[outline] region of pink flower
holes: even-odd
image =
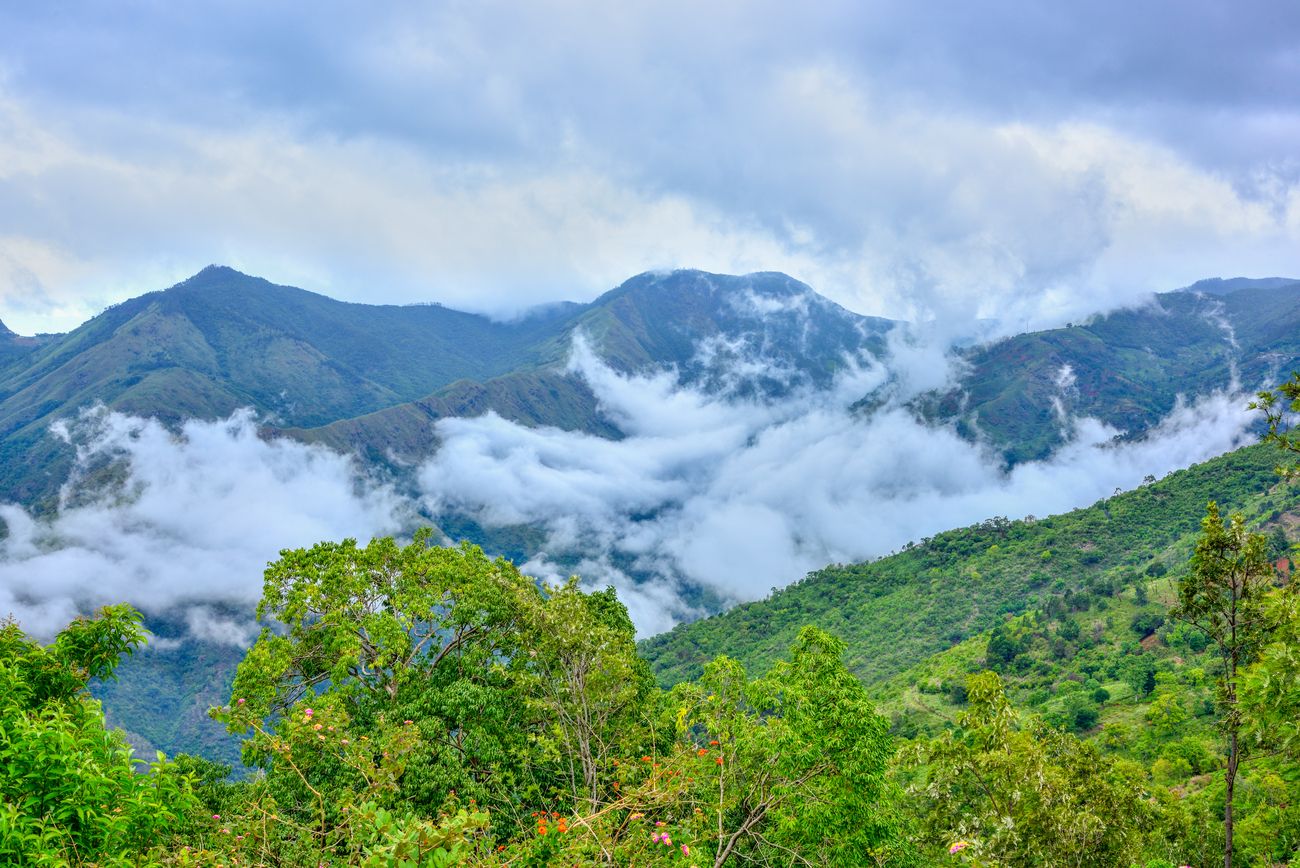
[[[681,851],[684,856],[689,856],[689,847],[685,844],[681,844]]]
[[[304,713],[305,717],[309,719],[313,716],[314,712],[311,708],[307,708]]]
[[[244,705],[246,701],[244,698],[240,698],[236,701],[238,705]]]
[[[969,846],[969,842],[963,840],[959,840],[951,845],[949,849],[950,855],[954,855],[959,852],[965,849]]]

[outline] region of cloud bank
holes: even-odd
[[[329,539],[408,533],[420,522],[455,513],[490,529],[530,524],[544,529],[545,542],[523,566],[528,573],[555,580],[576,571],[589,586],[616,585],[643,636],[703,613],[703,605],[757,599],[825,564],[878,557],[939,531],[996,516],[1052,515],[1242,445],[1249,420],[1245,395],[1220,393],[1178,407],[1143,441],[1114,443],[1116,432],[1093,420],[1061,418],[1072,439],[1050,459],[1003,471],[997,458],[946,428],[926,426],[906,408],[908,398],[935,383],[906,369],[931,366],[936,355],[898,338],[889,360],[856,359],[828,389],[799,388],[780,398],[762,398],[740,388],[713,393],[682,385],[675,371],[625,376],[606,367],[579,341],[570,365],[593,389],[605,414],[627,435],[618,441],[550,428],[526,428],[491,414],[436,422],[438,449],[416,474],[418,501],[367,477],[355,460],[288,440],[262,441],[248,411],[221,422],[188,422],[174,435],[157,423],[99,410],[62,430],[78,447],[79,461],[56,516],[36,520],[15,505],[0,507],[9,535],[0,544],[0,613],[13,612],[28,630],[47,637],[76,614],[125,599],[153,613],[178,613],[193,638],[235,644],[251,639],[251,610],[260,595],[262,568],[282,549]],[[100,481],[105,458],[121,458],[124,477],[104,486]],[[749,358],[736,362],[748,375],[780,376]],[[870,414],[852,407],[868,393],[882,399]]]
[[[220,422],[189,421],[174,435],[155,421],[134,418],[100,409],[61,429],[78,446],[79,466],[63,489],[64,502],[54,519],[34,519],[17,505],[0,506],[8,536],[0,542],[0,615],[13,614],[28,631],[47,638],[77,616],[104,604],[128,601],[152,613],[181,610],[193,636],[238,644],[250,638],[251,607],[260,598],[263,570],[281,549],[309,545],[321,540],[390,534],[412,523],[406,504],[385,486],[365,483],[355,462],[331,452],[285,440],[261,441],[252,414],[244,410]],[[108,457],[122,459],[125,478],[103,485],[84,475]],[[249,616],[235,623],[211,606],[229,603],[246,610]]]
[[[1056,324],[1209,276],[1300,274],[1300,54],[1300,13],[1291,3],[1194,0],[1173,14],[1113,0],[1033,11],[1018,3],[827,2],[798,7],[772,0],[746,4],[549,2],[365,6],[201,2],[167,7],[131,1],[103,4],[8,4],[0,14],[0,317],[22,332],[70,328],[105,304],[179,281],[212,261],[355,301],[433,301],[500,314],[559,298],[586,300],[642,270],[688,266],[729,273],[783,269],[858,312],[902,318],[999,316],[1017,329]]]
[[[1145,440],[1114,444],[1115,431],[1091,419],[1063,420],[1072,430],[1071,441],[1049,460],[1020,465],[1007,475],[993,455],[942,427],[927,427],[902,405],[906,390],[866,417],[850,409],[857,398],[894,379],[883,364],[853,366],[830,391],[804,391],[780,402],[744,401],[678,387],[671,373],[628,377],[609,370],[578,345],[573,362],[627,437],[617,441],[553,429],[524,427],[494,416],[441,420],[436,425],[441,447],[419,474],[429,509],[466,512],[487,526],[541,524],[548,530],[547,548],[526,565],[533,573],[557,577],[574,568],[592,585],[616,584],[643,634],[657,632],[698,613],[682,600],[683,585],[707,589],[728,602],[753,600],[830,562],[849,562],[881,556],[932,533],[1002,514],[1014,518],[1063,512],[1139,484],[1146,474],[1160,475],[1243,445],[1248,419],[1246,395],[1221,393],[1177,408]]]

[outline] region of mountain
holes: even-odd
[[[507,419],[527,425],[545,425],[615,437],[621,434],[611,421],[603,417],[587,382],[568,368],[567,347],[581,334],[599,360],[621,373],[674,370],[683,384],[743,396],[759,393],[774,396],[797,386],[825,387],[850,359],[864,352],[880,358],[885,352],[885,336],[897,324],[887,319],[855,315],[784,274],[718,275],[693,270],[637,275],[589,304],[574,307],[568,319],[555,321],[558,329],[549,346],[554,350],[546,364],[483,381],[463,380],[415,401],[312,429],[286,429],[283,434],[345,450],[359,450],[377,460],[390,454],[413,460],[427,455],[434,446],[429,433],[432,421],[448,416],[475,416],[491,410]],[[749,362],[756,362],[751,373],[736,375]]]
[[[559,304],[506,323],[433,305],[381,306],[345,303],[213,265],[178,285],[124,302],[11,363],[0,376],[0,500],[48,506],[71,465],[72,449],[48,433],[51,423],[93,403],[174,424],[185,418],[216,419],[249,405],[267,419],[269,431],[351,450],[382,460],[390,454],[418,457],[433,451],[430,421],[447,415],[475,415],[491,410],[524,424],[548,424],[616,437],[619,431],[601,415],[586,383],[565,369],[573,337],[586,334],[596,355],[618,371],[677,368],[685,379],[713,388],[774,392],[798,383],[825,384],[850,354],[881,350],[889,321],[854,315],[783,274],[759,274],[737,277],[684,271],[639,275],[587,305]],[[781,381],[759,374],[736,385],[725,378],[739,355],[762,357],[765,368],[787,373]]]
[[[618,438],[617,423],[605,417],[585,380],[569,367],[570,349],[580,334],[600,361],[621,373],[673,370],[681,383],[728,394],[777,396],[794,387],[825,387],[850,358],[882,357],[895,322],[851,313],[784,274],[719,275],[687,270],[637,275],[588,304],[557,304],[506,323],[434,305],[384,306],[345,303],[213,265],[178,285],[118,304],[66,335],[23,338],[0,330],[0,499],[48,508],[70,467],[73,449],[48,433],[51,423],[93,403],[175,424],[185,417],[216,419],[249,405],[264,418],[268,432],[358,453],[377,464],[408,463],[432,454],[434,420],[493,412],[524,425],[547,425]],[[982,439],[1001,452],[1007,465],[1044,458],[1069,437],[1068,417],[1092,416],[1135,438],[1174,408],[1176,401],[1240,383],[1248,389],[1269,385],[1300,362],[1300,283],[1283,278],[1210,280],[1083,323],[957,350],[964,372],[953,386],[915,399],[914,411],[935,424],[951,424],[968,439]]]
[[[887,681],[928,658],[1002,623],[1006,617],[1037,608],[1054,595],[1083,599],[1119,593],[1150,576],[1180,570],[1191,553],[1190,538],[1196,533],[1208,500],[1217,500],[1225,510],[1244,510],[1254,524],[1293,527],[1300,522],[1300,486],[1278,483],[1276,448],[1256,444],[1080,509],[1050,518],[1016,521],[995,517],[973,526],[943,532],[893,555],[868,563],[829,566],[761,600],[688,624],[640,643],[662,685],[698,677],[702,664],[722,653],[739,660],[750,671],[766,671],[805,624],[816,624],[846,640],[849,666],[871,685]]]
[[[1069,436],[1066,417],[1088,416],[1102,420],[1130,437],[1139,436],[1171,411],[1180,395],[1188,398],[1232,386],[1253,390],[1272,386],[1300,364],[1300,281],[1236,281],[1219,296],[1187,291],[1158,294],[1144,307],[1117,311],[1082,324],[1020,335],[961,352],[967,370],[956,386],[918,400],[917,409],[935,422],[952,423],[969,439],[982,438],[1001,451],[1008,465],[1045,458]]]

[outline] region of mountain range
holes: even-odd
[[[252,407],[264,421],[266,433],[357,452],[379,465],[420,459],[436,449],[430,425],[439,418],[493,413],[525,425],[547,425],[617,438],[622,434],[567,362],[575,335],[583,335],[597,357],[618,372],[672,370],[681,383],[718,391],[773,395],[798,386],[824,387],[851,361],[884,356],[896,321],[853,314],[784,274],[731,276],[685,271],[640,274],[588,304],[559,303],[504,322],[435,305],[381,306],[347,303],[212,265],[178,285],[115,305],[68,334],[19,337],[0,325],[0,500],[50,509],[75,453],[49,430],[52,422],[93,404],[174,424],[186,418],[221,419],[240,407]],[[1026,334],[959,350],[964,370],[951,387],[916,398],[913,409],[934,424],[952,424],[967,439],[982,438],[1000,451],[1008,465],[1045,457],[1070,434],[1061,414],[1092,416],[1135,438],[1168,413],[1180,396],[1193,397],[1237,382],[1262,386],[1300,364],[1300,283],[1282,278],[1236,278],[1153,296],[1146,304],[1057,329]],[[745,357],[762,360],[754,372],[735,377]]]
[[[220,419],[245,406],[258,413],[265,438],[285,437],[353,453],[396,478],[437,449],[435,420],[491,412],[521,425],[553,427],[618,440],[626,435],[570,360],[577,340],[598,360],[620,374],[666,373],[680,384],[728,399],[772,401],[794,391],[827,389],[853,367],[887,362],[896,344],[910,339],[908,324],[852,313],[784,274],[719,275],[686,270],[638,275],[587,304],[558,303],[505,322],[434,305],[388,306],[350,304],[213,265],[178,285],[117,304],[68,334],[21,337],[0,326],[0,498],[36,513],[53,511],[75,457],[73,446],[50,431],[53,424],[95,404],[175,425],[189,418]],[[1047,522],[1024,530],[1032,541],[987,563],[989,546],[1006,548],[1006,525],[957,531],[875,564],[829,567],[773,597],[652,639],[641,646],[664,683],[691,676],[698,661],[724,651],[759,667],[806,621],[824,622],[850,639],[850,660],[861,675],[879,682],[1030,607],[1046,582],[1060,584],[1079,571],[1129,569],[1163,557],[1193,530],[1197,503],[1212,495],[1238,501],[1267,475],[1272,459],[1256,450],[1062,520],[1081,538],[1062,551]],[[1009,467],[1050,456],[1071,437],[1071,420],[1087,415],[1111,426],[1123,438],[1139,438],[1181,402],[1229,387],[1250,389],[1274,384],[1300,363],[1300,283],[1292,279],[1205,281],[1081,323],[952,349],[957,374],[944,388],[909,398],[907,407],[916,417],[986,445]],[[193,642],[185,655],[150,654],[131,662],[131,691],[103,688],[110,720],[131,730],[138,744],[231,757],[230,746],[209,731],[201,710],[216,699],[238,654],[233,648]],[[462,517],[442,516],[444,532],[493,544],[488,532]],[[1136,542],[1108,522],[1126,509],[1140,512]],[[864,416],[888,398],[889,379],[855,406]],[[517,559],[531,554],[528,538],[508,545],[497,539],[495,549]],[[1105,550],[1129,552],[1126,560],[1097,562],[1088,553],[1104,543]],[[950,584],[974,573],[976,585]]]

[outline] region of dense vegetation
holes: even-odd
[[[875,699],[843,665],[844,642],[813,626],[800,630],[786,657],[756,679],[736,660],[719,656],[694,680],[661,690],[634,646],[632,625],[613,592],[585,593],[572,583],[547,588],[473,547],[345,541],[285,552],[268,570],[259,615],[270,624],[240,665],[230,697],[212,715],[244,738],[243,758],[257,773],[232,781],[229,767],[185,755],[137,774],[121,736],[109,732],[85,688],[143,640],[138,614],[123,606],[73,624],[45,649],[6,624],[0,670],[0,849],[9,864],[291,865],[812,864],[1142,865],[1208,864],[1222,858],[1225,803],[1238,777],[1233,758],[1238,733],[1245,760],[1236,810],[1236,864],[1284,864],[1300,849],[1295,724],[1300,692],[1294,661],[1300,629],[1300,594],[1275,576],[1271,559],[1286,542],[1224,521],[1212,505],[1178,590],[1164,577],[1145,576],[1106,597],[1058,596],[888,682]],[[1224,600],[1254,625],[1226,665]]]
[[[681,626],[641,645],[662,685],[696,677],[705,661],[723,653],[760,672],[779,657],[803,624],[816,624],[846,640],[848,666],[869,683],[887,679],[929,656],[1001,623],[1008,616],[1047,606],[1057,596],[1076,609],[1110,598],[1154,574],[1178,574],[1191,554],[1192,540],[1208,500],[1247,514],[1255,525],[1277,526],[1300,501],[1294,487],[1278,484],[1276,449],[1259,444],[1225,455],[1070,513],[1043,519],[1014,521],[996,517],[973,526],[944,532],[874,562],[829,566],[759,602],[741,605],[717,616]]]
[[[1298,474],[1275,472],[1276,451],[1266,446],[1243,450],[1059,518],[1013,522],[999,518],[936,537],[874,564],[829,568],[784,593],[637,648],[628,614],[613,592],[543,585],[474,546],[438,547],[425,532],[404,546],[388,538],[287,550],[267,570],[258,615],[267,626],[240,663],[230,693],[211,715],[241,739],[245,776],[208,759],[183,755],[141,768],[88,691],[146,638],[137,612],[121,605],[75,622],[44,648],[11,623],[0,626],[0,859],[12,865],[476,865],[635,864],[1139,866],[1295,864],[1300,852],[1300,585],[1289,581]],[[1285,429],[1282,403],[1300,411],[1299,377],[1264,403],[1271,442],[1300,453],[1300,438]]]

